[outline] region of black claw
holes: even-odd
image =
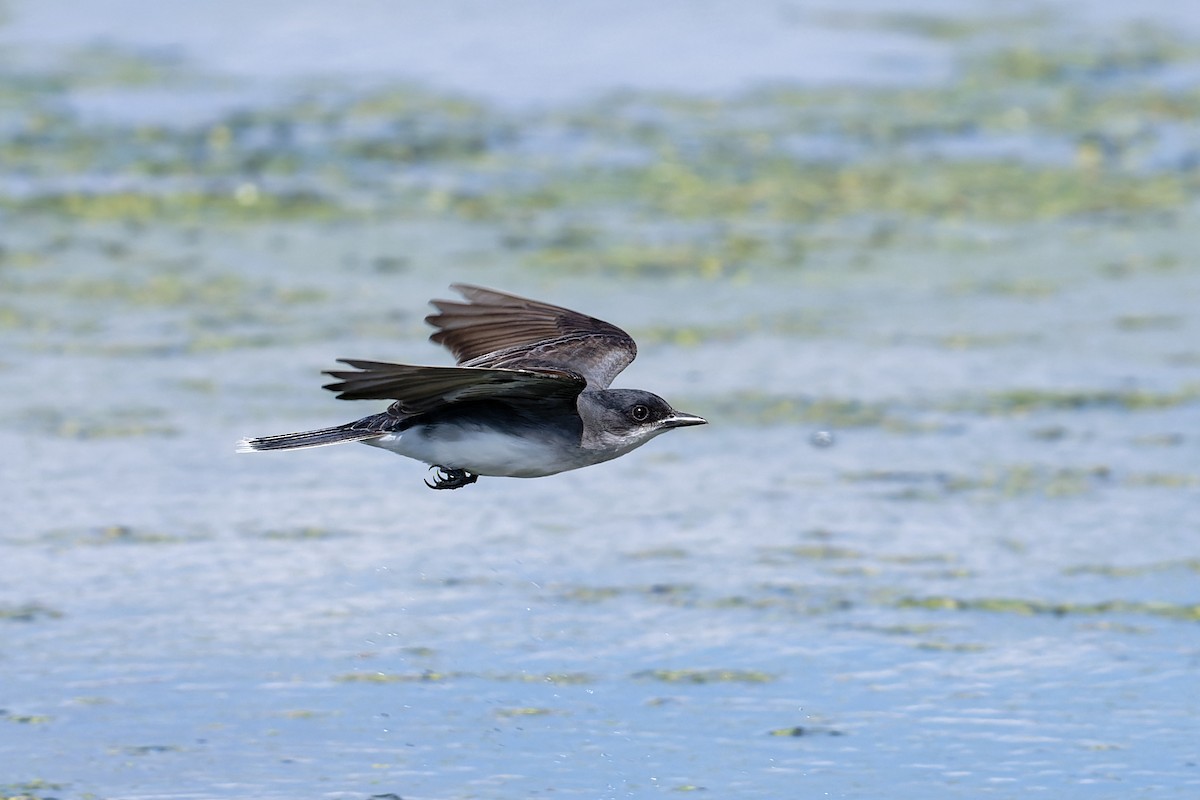
[[[437,465],[431,465],[430,470],[437,469],[433,484],[426,479],[425,483],[429,488],[441,490],[446,489],[456,489],[476,482],[479,476],[464,469],[448,468]]]

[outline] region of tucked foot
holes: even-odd
[[[430,466],[430,470],[437,469],[434,483],[425,480],[426,485],[433,489],[456,489],[476,482],[479,476],[463,469],[453,468],[446,468],[438,465]]]

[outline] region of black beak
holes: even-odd
[[[698,416],[676,411],[669,416],[663,419],[661,423],[663,427],[671,428],[691,426],[707,424],[707,420]]]

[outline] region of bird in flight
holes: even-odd
[[[454,367],[410,365],[340,358],[351,370],[327,371],[336,381],[325,386],[343,400],[392,399],[388,410],[345,424],[317,430],[243,439],[238,452],[302,449],[348,442],[362,442],[418,460],[436,470],[431,489],[455,489],[476,482],[479,476],[540,477],[604,462],[625,454],[672,428],[706,424],[703,418],[677,411],[659,396],[644,390],[608,388],[614,378],[634,360],[638,348],[630,335],[614,325],[569,309],[478,286],[453,284],[466,301],[432,300],[437,312],[425,318],[436,330],[429,339],[448,348],[458,362]]]

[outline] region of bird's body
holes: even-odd
[[[290,450],[359,441],[438,467],[439,473],[433,488],[456,488],[474,482],[478,476],[540,477],[595,464],[623,455],[670,428],[703,424],[702,418],[677,412],[658,396],[641,390],[608,389],[610,381],[637,355],[633,338],[613,325],[563,308],[475,286],[454,285],[469,302],[433,301],[440,313],[426,318],[437,330],[430,339],[447,346],[459,360],[456,367],[417,366],[353,360],[342,361],[359,371],[330,371],[340,381],[326,386],[344,399],[394,399],[385,412],[327,429],[242,440],[241,451]]]
[[[588,465],[588,452],[579,446],[579,419],[565,414],[554,420],[523,414],[518,409],[481,403],[472,408],[456,409],[453,415],[436,414],[404,430],[388,433],[366,443],[433,465],[456,466],[477,475],[512,477],[540,477]]]

